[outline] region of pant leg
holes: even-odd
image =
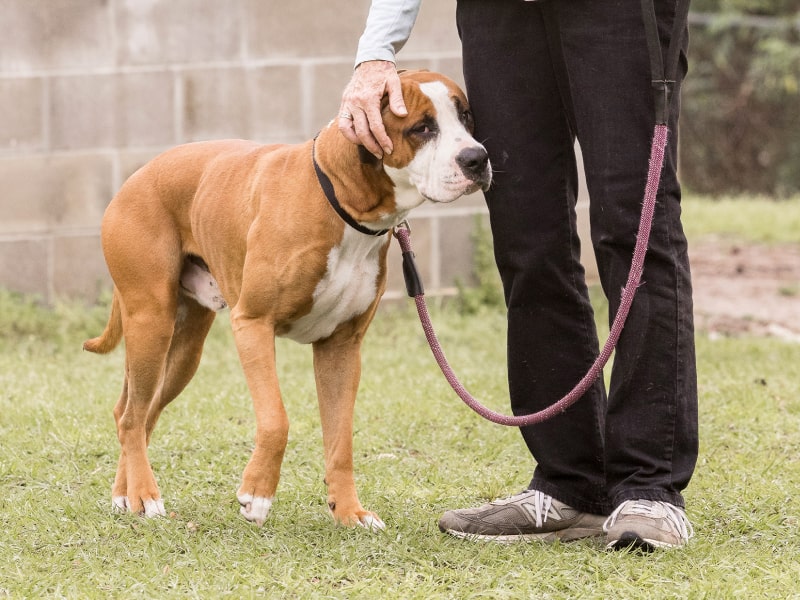
[[[457,21],[462,42],[465,81],[476,124],[476,137],[486,145],[495,171],[495,180],[486,195],[495,247],[495,256],[502,279],[508,311],[508,373],[512,409],[515,414],[529,414],[545,407],[564,396],[587,371],[598,351],[598,343],[582,267],[576,224],[577,173],[572,136],[553,67],[549,40],[539,3],[516,1],[458,0]],[[599,383],[566,412],[541,425],[521,429],[523,438],[537,462],[532,486],[586,512],[603,513],[609,510],[604,471],[604,433],[605,393]]]
[[[610,384],[606,431],[606,466],[610,496],[615,504],[634,498],[664,500],[683,506],[681,492],[689,482],[697,457],[697,394],[690,277],[686,241],[680,221],[680,188],[676,175],[679,102],[675,102],[669,124],[670,136],[642,282],[616,350]],[[645,36],[639,0],[544,2],[557,19],[576,131],[582,149],[591,205],[592,239],[603,287],[610,302],[611,319],[616,313],[631,262],[641,208],[654,123],[653,96]],[[655,0],[663,45],[668,44],[674,13],[674,1]],[[681,81],[686,71],[685,54],[677,78]],[[675,96],[679,96],[680,84],[678,80]]]

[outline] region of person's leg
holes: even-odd
[[[575,212],[577,178],[573,141],[556,80],[540,3],[459,0],[457,18],[462,41],[465,81],[476,124],[476,137],[486,145],[496,175],[487,196],[498,268],[503,282],[508,310],[508,365],[511,402],[514,414],[530,414],[562,398],[586,372],[599,350],[593,317],[580,261]],[[604,391],[600,383],[564,413],[545,423],[521,430],[525,441],[538,464],[530,486],[578,510],[596,514],[609,512],[603,465]]]
[[[697,457],[697,397],[690,276],[686,241],[680,221],[680,188],[676,175],[679,102],[675,102],[669,124],[670,136],[643,277],[624,330],[618,344],[610,384],[606,432],[606,469],[610,496],[615,506],[633,499],[665,502],[683,508],[682,491],[689,482]],[[548,3],[558,21],[573,105],[576,132],[582,149],[591,204],[592,238],[604,290],[609,298],[611,318],[615,315],[631,262],[641,208],[654,122],[653,95],[640,1],[626,0],[613,6],[592,0]],[[668,44],[675,3],[656,0],[662,43]],[[675,93],[677,99],[687,64],[683,55]]]

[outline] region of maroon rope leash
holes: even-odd
[[[467,406],[486,419],[496,424],[521,427],[540,423],[564,411],[582,397],[597,379],[608,361],[619,339],[640,282],[649,240],[669,129],[664,123],[655,126],[652,144],[647,182],[634,252],[626,285],[623,289],[619,308],[616,314],[607,340],[598,356],[586,374],[568,394],[548,407],[535,413],[515,417],[503,415],[485,407],[464,388],[450,366],[438,341],[429,316],[420,279],[413,261],[413,254],[410,244],[410,233],[407,225],[396,227],[393,232],[400,244],[403,254],[403,265],[409,296],[414,298],[421,324],[432,352],[443,374],[454,390]]]

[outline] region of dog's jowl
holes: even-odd
[[[282,336],[313,345],[314,366],[323,433],[328,504],[336,522],[379,530],[385,525],[377,515],[363,508],[355,491],[352,451],[352,416],[360,374],[360,345],[385,287],[389,231],[423,201],[446,202],[490,185],[491,171],[486,151],[471,135],[471,119],[465,95],[452,81],[436,73],[417,71],[400,75],[408,116],[400,119],[384,108],[384,122],[395,149],[381,161],[366,159],[331,123],[315,139],[298,145],[263,145],[237,139],[186,144],[162,153],[131,176],[108,206],[102,222],[103,250],[114,287],[110,318],[102,335],[84,343],[85,350],[108,353],[125,337],[126,366],[122,391],[114,411],[121,453],[111,495],[114,508],[155,517],[166,513],[146,451],[161,410],[183,390],[197,369],[205,339],[217,311],[227,306],[240,359],[252,398],[257,426],[253,451],[237,494],[244,518],[262,525],[275,495],[288,434],[288,418],[281,399],[275,366],[274,336]],[[420,196],[395,195],[394,187],[401,179],[417,188]]]

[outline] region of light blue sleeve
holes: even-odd
[[[362,62],[373,60],[383,60],[395,62],[395,54],[404,46],[410,35],[420,8],[421,0],[373,0],[371,5],[364,32],[360,38],[356,58],[356,66]]]

